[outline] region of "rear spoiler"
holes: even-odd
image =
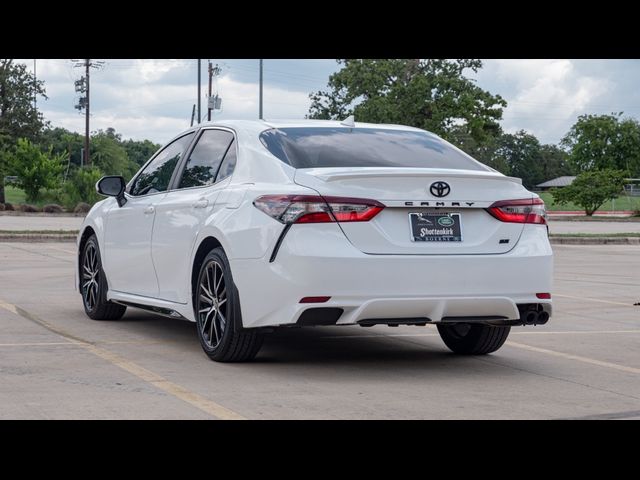
[[[438,169],[420,168],[409,168],[363,167],[358,169],[348,168],[314,168],[298,169],[295,171],[314,176],[326,182],[340,181],[342,180],[359,178],[392,177],[403,177],[407,176],[416,177],[434,177],[445,178],[449,177],[462,178],[475,178],[484,177],[488,179],[510,181],[521,185],[523,181],[519,178],[506,176],[498,172],[469,170]]]

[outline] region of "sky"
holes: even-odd
[[[538,59],[508,60],[491,59],[483,61],[483,68],[476,74],[468,70],[465,75],[475,80],[480,87],[494,94],[499,94],[509,103],[503,114],[502,126],[505,131],[512,133],[522,129],[534,134],[543,143],[558,143],[580,115],[624,112],[624,116],[640,118],[640,60],[596,60]],[[101,68],[91,70],[91,131],[112,127],[125,138],[146,139],[163,144],[190,125],[193,104],[197,102],[197,60],[181,59],[172,60],[98,59],[104,62]],[[264,119],[303,118],[310,106],[309,93],[326,88],[329,75],[339,68],[335,60],[284,60],[266,59],[264,63]],[[37,77],[45,82],[48,100],[38,99],[38,106],[52,125],[84,133],[84,114],[74,109],[78,96],[74,89],[74,81],[84,74],[84,68],[76,68],[70,59],[37,59],[36,64]],[[258,118],[259,60],[210,59],[221,69],[214,81],[213,93],[222,97],[222,109],[214,113],[213,120]],[[202,62],[202,113],[206,120],[207,62],[206,58]],[[33,59],[16,60],[26,64],[33,71]]]

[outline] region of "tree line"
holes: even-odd
[[[360,122],[404,124],[428,130],[441,136],[478,160],[506,175],[521,178],[525,187],[533,190],[539,183],[564,175],[578,175],[576,186],[553,192],[555,199],[561,203],[578,202],[590,216],[603,202],[621,193],[625,177],[640,178],[640,124],[636,119],[623,117],[623,111],[606,115],[581,115],[557,145],[543,144],[533,135],[523,130],[513,133],[504,132],[499,123],[507,103],[503,98],[481,88],[465,74],[482,69],[482,61],[475,59],[452,60],[436,59],[337,59],[342,68],[329,77],[327,89],[312,93],[308,117],[319,119],[343,119],[352,114]]]
[[[508,103],[500,96],[482,89],[467,74],[482,69],[481,60],[403,59],[338,59],[341,69],[329,77],[327,89],[312,93],[308,118],[343,119],[352,114],[361,122],[404,124],[428,130],[441,136],[478,160],[507,175],[521,178],[526,188],[534,188],[537,184],[562,175],[578,175],[588,172],[605,172],[609,179],[623,179],[627,176],[640,177],[640,125],[636,119],[624,117],[622,112],[605,115],[581,115],[557,145],[543,144],[533,135],[523,130],[513,133],[504,132],[499,122]],[[129,179],[160,146],[150,141],[125,140],[112,128],[95,132],[91,136],[91,166],[81,166],[82,135],[48,124],[32,102],[35,96],[46,97],[43,81],[36,81],[24,65],[0,59],[0,203],[4,203],[4,175],[16,176],[29,201],[35,201],[46,192],[54,192],[67,206],[76,201],[94,202],[98,199],[92,187],[102,174],[118,174]]]

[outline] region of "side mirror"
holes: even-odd
[[[119,206],[121,207],[126,203],[126,199],[124,193],[126,186],[125,179],[121,176],[104,176],[96,183],[96,192],[105,196],[115,196]]]

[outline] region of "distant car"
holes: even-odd
[[[507,177],[482,164],[432,133],[406,126],[306,120],[297,122],[237,121],[203,124],[185,131],[159,150],[126,186],[122,177],[103,177],[97,184],[98,192],[109,197],[93,206],[79,232],[77,282],[87,316],[97,320],[119,319],[130,306],[196,322],[200,345],[211,359],[219,361],[247,361],[257,354],[265,333],[277,327],[320,325],[436,325],[446,345],[457,354],[487,354],[503,346],[512,325],[545,324],[551,315],[552,253],[548,238],[544,205],[537,195],[526,190],[519,179]]]

